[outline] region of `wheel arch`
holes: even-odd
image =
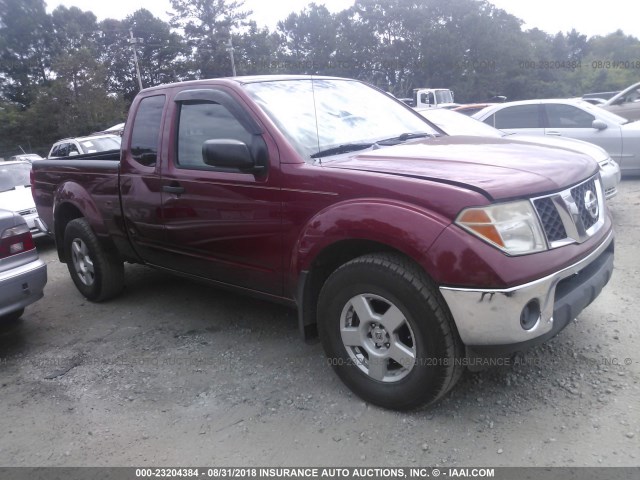
[[[289,288],[294,294],[298,310],[299,329],[303,338],[308,340],[316,335],[316,309],[319,292],[325,280],[341,265],[359,256],[380,252],[395,252],[401,254],[415,263],[430,277],[436,266],[427,251],[443,231],[452,222],[443,216],[412,204],[375,198],[342,202],[325,209],[310,219],[300,233],[294,248],[289,271],[291,282]]]
[[[341,266],[358,257],[373,253],[395,253],[405,257],[417,264],[409,255],[387,244],[376,241],[364,239],[344,239],[329,245],[316,256],[309,269],[299,273],[296,295],[296,301],[298,309],[298,327],[303,340],[309,342],[317,337],[317,309],[320,292],[324,284],[331,274]]]
[[[86,205],[83,207],[72,201],[68,200],[60,200],[56,205],[54,211],[54,236],[59,260],[63,263],[67,261],[64,245],[64,238],[66,227],[69,222],[78,218],[85,218],[96,235],[102,247],[108,252],[117,253],[117,249],[108,234],[106,227],[92,201],[90,209],[86,210]]]

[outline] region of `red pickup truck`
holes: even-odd
[[[605,204],[597,164],[579,153],[501,138],[449,137],[410,108],[381,91],[356,80],[325,77],[269,76],[203,80],[144,89],[133,102],[123,135],[121,151],[33,162],[33,191],[40,218],[56,240],[59,258],[66,263],[77,289],[89,300],[102,301],[118,295],[124,283],[123,262],[140,263],[297,307],[300,330],[307,339],[318,332],[330,364],[349,387],[367,401],[390,408],[403,409],[435,401],[451,389],[470,360],[510,354],[554,336],[592,302],[612,275],[614,246],[611,220]]]

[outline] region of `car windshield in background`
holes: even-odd
[[[3,192],[15,189],[17,187],[25,187],[30,185],[30,175],[31,165],[27,163],[23,164],[6,164],[4,165],[0,164],[0,192]]]
[[[120,137],[114,137],[89,138],[79,142],[83,151],[83,153],[87,154],[120,149]]]
[[[339,79],[305,79],[251,83],[245,86],[248,92],[280,129],[300,154],[308,161],[319,152],[341,152],[353,151],[379,141],[407,134],[417,133],[438,134],[426,122],[389,96],[359,82]]]
[[[442,130],[448,135],[460,135],[490,137],[501,137],[506,134],[484,123],[462,114],[445,109],[435,108],[418,110],[419,113]]]

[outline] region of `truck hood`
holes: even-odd
[[[491,200],[497,200],[527,196],[532,196],[562,189],[597,173],[598,165],[590,156],[566,149],[540,145],[504,138],[493,138],[454,136],[426,139],[337,158],[324,163],[324,167],[357,170],[426,179],[463,186],[480,192]]]

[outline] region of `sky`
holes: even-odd
[[[621,29],[627,34],[640,38],[640,23],[638,19],[640,7],[633,7],[634,0],[608,0],[604,2],[588,2],[583,0],[488,0],[493,4],[516,16],[525,22],[525,28],[538,28],[552,34],[562,31],[566,33],[574,28],[579,32],[588,36],[605,35]],[[171,9],[170,0],[114,0],[97,2],[93,0],[47,0],[48,12],[59,5],[76,6],[85,11],[90,10],[101,20],[107,18],[121,19],[141,8],[145,8],[164,20],[168,20]],[[260,26],[267,26],[273,30],[278,21],[285,19],[289,13],[301,11],[311,0],[245,0],[245,8],[253,10],[252,18]],[[316,0],[316,4],[324,4],[332,12],[342,11],[352,5],[355,0]]]

